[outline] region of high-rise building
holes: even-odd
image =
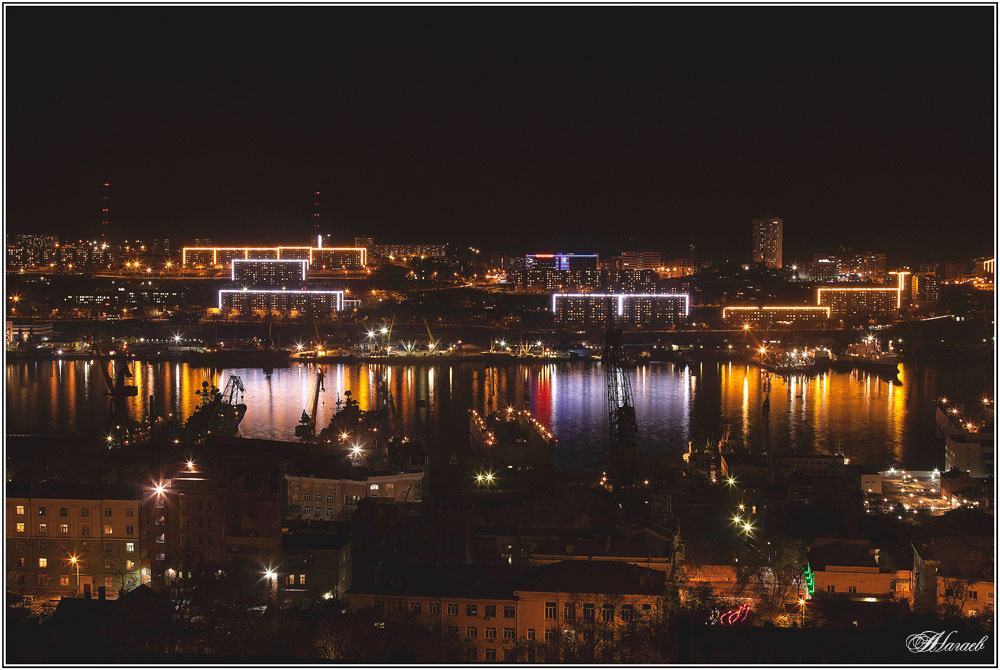
[[[636,251],[632,252],[626,251],[622,253],[622,269],[627,270],[658,270],[662,265],[661,256],[661,252],[643,251]]]
[[[763,263],[768,269],[779,269],[783,266],[782,257],[783,221],[781,217],[762,217],[752,219],[752,238],[753,242],[752,253],[754,263]]]
[[[530,268],[548,268],[558,270],[596,270],[600,267],[599,254],[570,254],[557,253],[555,254],[528,254],[525,258],[525,267]]]

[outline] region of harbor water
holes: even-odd
[[[689,441],[716,440],[727,430],[731,440],[755,450],[770,448],[782,453],[843,453],[854,461],[882,469],[892,466],[924,470],[943,466],[943,441],[935,436],[933,401],[944,394],[954,402],[978,403],[992,385],[991,366],[903,366],[894,378],[861,371],[829,371],[806,377],[772,377],[767,421],[761,408],[765,393],[758,367],[718,360],[691,364],[647,363],[630,372],[639,427],[639,448],[646,457],[678,462]],[[433,454],[463,453],[468,444],[468,410],[527,405],[538,419],[557,435],[556,466],[568,472],[601,468],[607,428],[605,372],[600,362],[493,366],[472,363],[386,366],[347,364],[325,364],[325,390],[320,399],[318,425],[325,426],[348,389],[364,410],[374,405],[378,378],[387,376],[398,416],[397,431],[425,444]],[[230,374],[240,375],[245,385],[248,410],[239,432],[244,437],[294,441],[294,428],[311,398],[317,365],[297,363],[273,370],[200,368],[181,363],[134,363],[132,368],[139,396],[128,400],[130,413],[137,418],[174,412],[188,417],[200,399],[195,394],[204,380],[223,388]],[[71,433],[97,437],[108,430],[108,401],[101,372],[93,363],[78,361],[23,361],[7,364],[6,426],[10,434]]]

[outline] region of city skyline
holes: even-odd
[[[956,255],[985,255],[992,239],[989,40],[972,38],[990,24],[976,20],[976,8],[934,15],[933,27],[944,35],[940,50],[929,51],[910,33],[895,32],[891,12],[855,9],[830,14],[821,33],[811,27],[820,7],[768,16],[769,9],[712,23],[694,8],[672,11],[670,38],[661,53],[654,23],[602,21],[608,48],[593,50],[584,39],[570,37],[558,48],[548,39],[549,15],[528,26],[503,17],[522,45],[514,58],[483,33],[447,31],[447,22],[423,27],[438,39],[417,39],[402,23],[378,26],[360,10],[318,15],[305,7],[266,19],[274,28],[268,48],[221,30],[222,15],[212,10],[74,10],[51,16],[39,8],[11,7],[11,54],[32,53],[31,44],[45,44],[44,54],[9,70],[9,182],[7,228],[10,233],[44,230],[74,238],[98,234],[102,183],[112,183],[111,227],[119,235],[137,229],[164,236],[272,241],[277,228],[303,241],[314,229],[314,191],[322,192],[321,227],[341,245],[362,234],[384,239],[495,243],[500,252],[527,232],[548,239],[553,250],[657,249],[679,258],[692,242],[703,257],[745,259],[750,219],[770,213],[786,220],[785,257],[804,257],[819,249],[886,250],[914,263],[938,246],[925,243],[940,229],[959,231],[949,245]],[[759,35],[780,34],[783,48],[776,54],[754,48],[754,28]],[[84,48],[77,29],[92,23],[112,35]],[[180,54],[167,48],[173,34],[186,34],[193,48]],[[837,47],[845,34],[866,51],[844,55]],[[322,32],[335,27],[339,38],[329,49],[320,46]],[[127,63],[115,57],[121,51],[138,55]],[[468,55],[460,62],[448,56],[457,49]]]

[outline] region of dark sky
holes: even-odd
[[[322,190],[324,226],[341,243],[361,232],[383,241],[446,241],[514,251],[654,249],[681,256],[692,239],[703,256],[749,258],[751,217],[769,213],[784,216],[786,260],[842,246],[885,251],[898,260],[990,253],[993,246],[993,7],[603,8],[270,8],[6,7],[7,231],[95,237],[100,182],[113,183],[113,222],[116,236],[209,236],[217,241],[303,243],[311,228],[311,191]]]

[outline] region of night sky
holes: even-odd
[[[364,233],[382,241],[468,242],[504,252],[651,249],[684,256],[693,241],[698,256],[749,261],[751,217],[768,214],[784,216],[786,261],[843,246],[887,252],[897,262],[993,253],[994,7],[778,8],[378,8],[167,8],[7,7],[6,11],[6,231],[96,237],[101,182],[113,182],[113,236],[209,237],[224,243],[304,243],[312,228],[311,191],[322,190],[324,227],[340,243]]]

